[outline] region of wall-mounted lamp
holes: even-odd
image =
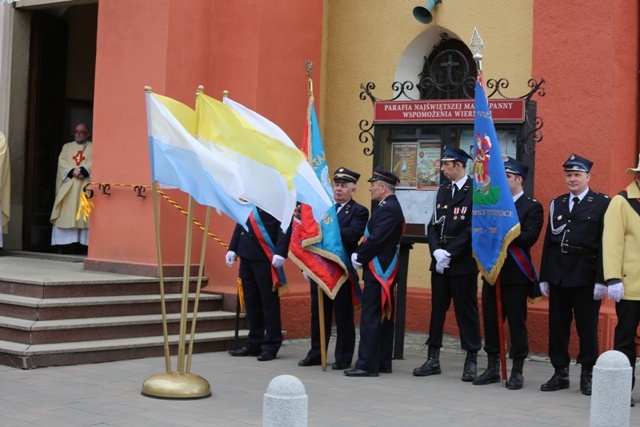
[[[413,10],[413,15],[416,20],[424,24],[430,23],[433,19],[432,11],[438,3],[442,3],[442,0],[428,0],[424,6],[416,6]]]

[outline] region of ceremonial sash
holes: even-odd
[[[383,318],[391,319],[392,310],[391,288],[395,281],[395,279],[399,266],[398,261],[399,247],[397,247],[393,258],[387,269],[383,269],[380,263],[378,256],[374,257],[368,264],[370,270],[381,285],[381,314]],[[368,226],[365,229],[363,244],[369,236]]]
[[[542,296],[539,286],[539,278],[535,267],[532,262],[531,258],[526,253],[523,248],[511,244],[508,248],[508,252],[514,260],[516,264],[531,283],[529,290],[529,295],[528,299],[529,303],[534,303],[540,300]]]
[[[249,217],[249,221],[261,247],[269,260],[272,260],[275,250],[275,246],[272,241],[260,217],[256,207],[255,206]],[[284,269],[281,267],[276,269],[275,267],[271,266],[273,285],[273,290],[278,290],[279,295],[283,294],[284,288],[287,284]]]

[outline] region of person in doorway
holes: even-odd
[[[369,213],[367,208],[353,200],[360,174],[342,167],[334,171],[333,182],[333,191],[340,231],[341,240],[348,257],[355,251],[362,236],[368,219]],[[351,366],[355,345],[355,331],[353,303],[353,291],[351,282],[347,280],[341,287],[333,300],[323,293],[324,320],[325,330],[325,348],[328,347],[333,316],[335,313],[336,327],[335,363],[331,367],[335,370],[344,370]],[[321,364],[320,324],[319,319],[318,286],[314,281],[310,281],[311,305],[311,348],[306,357],[298,362],[298,366],[312,366]]]
[[[395,194],[395,187],[400,182],[397,175],[376,167],[370,180],[371,200],[376,203],[365,229],[364,240],[351,256],[352,265],[356,270],[364,268],[363,276],[364,282],[360,328],[360,340],[355,368],[343,371],[345,375],[351,377],[377,377],[380,372],[392,373],[392,362],[394,323],[392,310],[395,281],[398,265],[398,256],[400,241],[404,232],[405,222],[401,206]]]
[[[542,294],[549,297],[549,356],[555,371],[550,380],[541,386],[541,391],[549,392],[570,388],[569,367],[570,360],[569,345],[572,320],[575,316],[575,324],[579,339],[579,352],[576,363],[581,364],[580,389],[583,395],[592,395],[592,370],[598,356],[598,318],[601,300],[605,293],[602,263],[602,236],[605,212],[611,199],[607,196],[589,189],[590,173],[593,162],[581,156],[572,154],[563,165],[568,193],[556,197],[550,204],[549,217],[543,248],[540,276],[540,287]]]
[[[614,334],[614,349],[626,355],[633,370],[632,383],[632,390],[635,383],[635,370],[637,354],[637,346],[635,341],[640,321],[640,260],[638,256],[640,252],[640,155],[638,167],[627,169],[626,173],[634,176],[634,180],[625,189],[612,198],[604,217],[603,247],[608,248],[603,253],[603,261],[604,277],[606,281],[608,297],[616,302],[616,312],[618,321]],[[635,405],[632,397],[631,406]]]
[[[247,230],[240,225],[236,224],[225,259],[227,266],[232,267],[237,257],[240,257],[239,277],[241,278],[246,311],[246,316],[249,326],[249,337],[242,348],[229,351],[229,355],[238,357],[257,356],[257,361],[270,361],[275,359],[283,340],[280,306],[279,286],[285,283],[283,265],[287,256],[291,235],[291,226],[285,234],[281,229],[281,223],[266,211],[255,207],[247,223]]]
[[[3,234],[8,233],[8,224],[10,217],[10,165],[8,144],[4,135],[1,131],[0,134],[0,200],[1,222],[2,231],[0,233],[0,253],[3,249]]]
[[[58,253],[86,253],[89,239],[89,220],[80,215],[76,219],[81,200],[81,196],[85,185],[90,183],[92,159],[92,143],[89,139],[90,135],[88,127],[82,123],[75,125],[74,134],[74,141],[66,143],[63,147],[58,159],[58,167],[56,183],[56,195],[50,219],[53,226],[51,244],[57,247]]]
[[[523,184],[527,178],[529,167],[517,160],[509,157],[504,164],[507,179],[518,215],[521,228],[520,235],[510,243],[505,261],[499,275],[503,318],[499,320],[497,311],[496,288],[483,279],[482,298],[482,307],[485,338],[485,350],[488,356],[488,366],[485,372],[472,381],[474,385],[484,385],[499,382],[501,377],[500,362],[500,345],[498,327],[500,322],[504,322],[505,317],[508,321],[511,345],[509,356],[513,361],[512,371],[506,385],[509,390],[517,390],[523,388],[523,365],[529,351],[528,334],[526,323],[527,315],[527,302],[530,297],[539,296],[537,274],[531,260],[530,249],[538,240],[544,221],[542,204],[535,199],[524,195]]]
[[[461,348],[467,352],[461,380],[469,383],[477,377],[477,354],[481,347],[480,325],[477,298],[478,267],[472,256],[471,231],[471,222],[473,191],[473,180],[466,172],[467,161],[473,159],[461,148],[444,146],[441,160],[441,169],[448,182],[441,185],[437,192],[434,213],[427,229],[427,238],[431,254],[432,306],[429,331],[427,361],[421,366],[413,370],[413,376],[426,376],[441,374],[439,355],[442,344],[446,314],[453,300],[455,314],[460,334]]]

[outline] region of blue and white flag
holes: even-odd
[[[230,193],[242,194],[244,186],[236,163],[233,159],[214,154],[199,142],[193,135],[196,122],[195,111],[173,99],[152,93],[146,93],[146,105],[152,179],[161,184],[176,187],[192,196],[198,203],[218,209],[239,224],[245,225],[253,207],[250,203],[244,202]]]
[[[475,88],[475,106],[473,168],[474,185],[473,194],[472,227],[472,245],[473,255],[477,262],[480,272],[489,283],[494,284],[498,277],[507,254],[507,249],[512,240],[520,234],[520,224],[507,179],[502,156],[486,94],[483,85],[481,72],[479,72]]]

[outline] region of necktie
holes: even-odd
[[[453,184],[453,189],[452,198],[454,198],[458,191],[458,186],[455,184]]]
[[[339,212],[342,205],[340,203],[336,203],[335,205],[336,213],[338,213]]]
[[[575,196],[577,197],[573,197],[572,202],[573,200],[573,205],[571,210],[572,212],[574,208],[575,210],[576,205],[579,204],[580,200],[579,197]]]

